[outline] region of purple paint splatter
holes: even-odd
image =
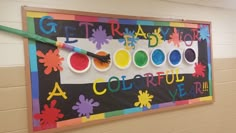
[[[81,117],[82,115],[86,115],[87,119],[88,118],[91,116],[89,115],[93,113],[93,108],[99,106],[99,103],[98,102],[94,102],[94,99],[90,99],[89,101],[89,99],[85,99],[85,96],[84,95],[80,95],[79,97],[79,101],[75,103],[77,104],[73,106],[72,109],[77,111],[79,114],[78,116]]]
[[[89,41],[92,41],[95,45],[96,43],[96,47],[98,50],[102,48],[100,47],[104,44],[108,44],[108,40],[111,40],[112,38],[111,34],[110,36],[107,36],[105,28],[104,31],[101,25],[100,25],[98,29],[92,29],[93,32],[92,37],[89,38]]]

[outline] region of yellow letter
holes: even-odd
[[[174,81],[174,74],[173,70],[171,70],[172,74],[171,73],[172,77],[172,78],[170,82],[168,80],[168,73],[171,71],[167,70],[166,73],[166,83],[168,84],[172,84]]]
[[[96,84],[98,82],[104,82],[105,80],[101,78],[97,79],[96,79],[93,84],[93,90],[96,95],[102,95],[106,93],[107,89],[105,88],[103,91],[99,92],[97,91]]]
[[[125,43],[125,49],[130,50],[132,48],[134,48],[134,46],[133,46],[128,45],[132,42],[128,40],[130,39],[127,39],[133,37],[129,35],[124,35]]]
[[[183,75],[181,79],[179,79],[178,72],[179,74],[179,69],[177,67],[176,72],[176,82],[183,82],[184,81],[184,77]]]
[[[147,39],[146,35],[143,31],[140,25],[138,25],[138,30],[135,34],[135,37],[139,36],[143,36],[146,40]]]
[[[49,92],[49,95],[47,99],[48,101],[54,96],[61,96],[65,99],[67,99],[66,92],[63,92],[61,88],[58,83],[59,82],[55,82],[55,84],[52,92]],[[58,92],[55,91],[59,90],[58,91]]]

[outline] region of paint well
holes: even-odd
[[[163,64],[165,61],[166,56],[164,52],[160,49],[154,49],[152,52],[151,56],[152,62],[155,66],[159,66]]]
[[[147,52],[144,50],[137,50],[134,54],[133,60],[135,65],[140,68],[143,68],[147,66],[149,59]]]
[[[69,54],[68,58],[67,62],[68,60],[68,64],[71,70],[77,73],[81,73],[85,72],[89,69],[90,65],[90,60],[87,55],[82,54],[78,53],[73,53]]]
[[[168,60],[170,64],[170,65],[175,66],[177,66],[181,63],[182,57],[180,50],[176,49],[172,50],[169,54],[169,56]]]
[[[93,65],[96,70],[101,71],[107,71],[111,66],[111,59],[109,63],[106,63],[102,62],[99,60],[95,58],[93,58]],[[99,51],[95,54],[99,55],[104,56],[108,54],[108,52],[104,51]]]
[[[131,62],[131,56],[128,50],[124,49],[120,49],[116,51],[114,55],[114,59],[113,59],[116,66],[121,69],[125,69],[129,67]]]
[[[194,62],[196,58],[196,54],[194,50],[190,48],[189,48],[185,50],[184,55],[186,62],[190,64],[194,63]]]

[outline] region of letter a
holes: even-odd
[[[55,82],[55,84],[52,92],[49,92],[49,95],[47,99],[48,101],[54,96],[61,96],[65,99],[67,99],[66,92],[63,92],[61,88],[58,83],[59,82]],[[58,92],[55,91],[59,90],[58,91]]]

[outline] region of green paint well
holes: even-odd
[[[134,59],[136,65],[140,67],[142,67],[146,65],[148,61],[148,56],[144,51],[140,50],[141,51],[137,51],[135,54]]]

